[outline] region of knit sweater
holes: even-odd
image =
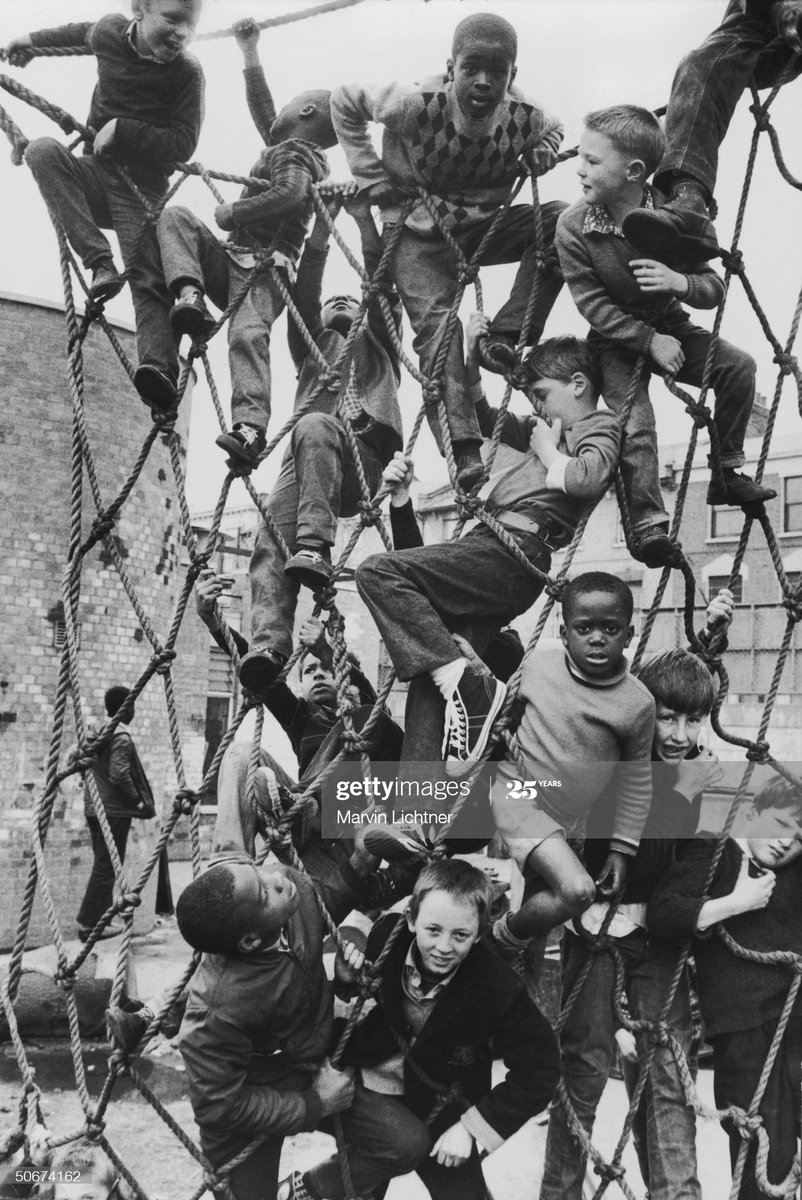
[[[87,124],[98,133],[110,120],[116,120],[116,130],[108,155],[124,166],[145,190],[164,192],[177,163],[190,159],[197,144],[203,117],[204,78],[200,63],[188,53],[181,53],[172,62],[162,63],[138,54],[129,37],[130,18],[120,14],[110,14],[93,23],[77,23],[30,34],[33,47],[88,47],[97,58],[98,81],[93,94]],[[84,146],[84,154],[92,154],[91,146]]]
[[[678,844],[676,861],[652,894],[647,911],[647,924],[653,938],[680,945],[693,937],[700,1003],[708,1036],[751,1029],[780,1016],[793,976],[788,967],[752,963],[733,954],[715,932],[697,936],[696,927],[703,900],[703,891],[717,842],[713,834]],[[732,917],[721,924],[741,947],[761,952],[790,951],[802,955],[802,922],[800,918],[800,896],[802,892],[802,857],[776,870],[776,884],[766,908]],[[735,840],[727,839],[708,894],[712,900],[732,893],[743,861],[743,852]],[[802,1015],[802,991],[794,1002],[794,1015]]]
[[[687,314],[677,299],[662,296],[651,299],[641,291],[630,265],[631,260],[643,257],[619,230],[606,232],[594,229],[593,210],[600,208],[581,200],[564,212],[559,219],[555,237],[561,268],[575,304],[595,332],[638,353],[647,353],[655,331],[670,333],[689,322]],[[689,287],[685,302],[694,308],[715,308],[723,297],[723,281],[706,263],[687,276]],[[654,189],[649,190],[656,208],[662,207],[667,200]]]
[[[506,788],[509,782],[525,779],[538,781],[537,800],[517,799],[510,793],[504,799],[501,836],[526,837],[527,819],[536,807],[563,826],[568,836],[581,836],[591,807],[611,779],[618,763],[629,764],[619,775],[611,848],[634,856],[648,814],[651,797],[651,753],[655,706],[651,693],[625,669],[612,679],[594,679],[583,674],[569,659],[563,647],[537,649],[525,662],[518,697],[524,701],[523,715],[516,735],[524,763],[508,759],[499,764],[496,787]],[[559,787],[542,787],[539,780],[560,780]]]
[[[618,460],[621,432],[618,417],[606,410],[597,410],[578,420],[564,431],[560,458],[548,471],[529,445],[535,417],[505,414],[500,441],[523,454],[521,462],[510,468],[499,478],[486,500],[486,507],[493,514],[511,510],[540,519],[547,517],[565,529],[560,545],[569,542],[587,505],[599,501],[610,483]],[[491,436],[498,410],[488,403],[479,384],[474,387],[472,394],[481,431],[484,436]]]
[[[331,118],[353,175],[362,189],[390,180],[398,187],[413,192],[420,186],[432,195],[441,216],[462,226],[487,218],[505,199],[519,172],[519,158],[532,163],[534,151],[544,145],[557,150],[563,137],[560,122],[512,86],[493,113],[478,121],[465,116],[455,99],[453,84],[446,76],[437,76],[409,85],[394,82],[382,87],[342,86],[332,91]],[[406,220],[407,226],[424,235],[437,235],[434,219],[421,202]],[[376,154],[368,126],[371,121],[384,126],[381,158]],[[382,212],[386,222],[399,220],[399,207],[391,205]]]

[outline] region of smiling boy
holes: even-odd
[[[493,634],[532,605],[542,590],[544,579],[533,575],[487,526],[480,524],[458,540],[369,557],[356,570],[356,584],[380,631],[400,680],[405,681],[428,672],[447,703],[442,751],[449,774],[463,774],[483,755],[494,719],[504,700],[505,686],[496,678],[478,673],[458,651],[451,633],[457,629],[481,656]],[[526,558],[542,572],[548,572],[552,552],[568,544],[586,507],[597,502],[606,491],[617,461],[621,429],[614,414],[596,409],[599,395],[594,363],[585,343],[571,337],[546,340],[532,353],[527,364],[532,397],[542,403],[552,422],[505,414],[501,441],[522,452],[520,462],[502,474],[486,500],[486,506]],[[482,319],[472,320],[468,359],[474,363],[470,394],[485,432],[491,433],[495,412],[483,396],[475,355]]]
[[[560,217],[555,240],[563,272],[576,306],[592,327],[588,338],[599,358],[605,402],[616,412],[623,408],[635,376],[635,390],[622,441],[621,470],[632,523],[635,557],[650,567],[664,566],[673,553],[660,486],[655,420],[649,394],[649,377],[654,372],[671,375],[678,382],[701,386],[713,334],[693,324],[679,301],[700,309],[714,309],[723,298],[723,280],[705,263],[684,274],[654,260],[641,258],[620,229],[626,216],[639,208],[654,209],[664,205],[664,197],[646,182],[660,159],[665,139],[656,116],[633,105],[620,105],[588,114],[580,143],[578,172],[584,197]],[[743,444],[754,399],[755,362],[747,353],[719,338],[714,351],[710,382],[716,397],[713,418],[724,481],[712,478],[706,499],[709,505],[740,505],[766,502],[777,494],[738,471],[744,462]]]
[[[473,13],[458,23],[445,73],[408,86],[394,82],[382,87],[342,86],[332,92],[332,119],[353,176],[370,201],[381,208],[385,235],[401,220],[403,199],[425,188],[438,217],[468,259],[477,251],[521,170],[521,159],[535,177],[553,168],[562,138],[562,124],[516,87],[517,34],[511,23],[492,13]],[[515,351],[535,279],[539,286],[528,334],[529,344],[536,344],[563,282],[553,249],[554,227],[565,204],[553,201],[542,206],[542,227],[549,269],[538,277],[532,206],[516,205],[502,215],[482,256],[483,265],[521,262],[510,296],[494,319],[488,367],[508,370],[516,365]],[[415,337],[422,373],[429,375],[439,355],[448,315],[460,288],[458,260],[428,206],[420,199],[406,219],[393,256],[393,273]],[[448,344],[442,377],[443,399],[454,449],[459,486],[468,491],[481,477],[480,434],[466,384],[459,323]],[[381,157],[375,151],[369,126],[373,121],[383,127]],[[439,446],[442,440],[438,412],[432,406],[427,414]]]
[[[646,917],[651,936],[675,947],[693,938],[700,1004],[713,1054],[715,1102],[719,1110],[734,1105],[749,1109],[763,1071],[793,979],[791,964],[755,962],[736,953],[723,939],[724,932],[747,951],[802,953],[802,924],[798,918],[802,874],[802,796],[795,787],[776,775],[758,791],[745,818],[740,817],[726,842],[709,887],[707,881],[717,843],[713,834],[680,844],[676,861],[651,896]],[[767,1177],[776,1186],[786,1179],[796,1157],[800,1118],[800,1059],[802,1055],[802,992],[795,1002],[757,1110],[768,1139]],[[766,1194],[758,1179],[757,1138],[750,1139],[739,1194],[740,1200],[758,1200]],[[743,1144],[744,1128],[725,1117],[733,1169]]]
[[[399,1146],[434,1200],[483,1200],[487,1197],[479,1151],[493,1151],[548,1102],[559,1079],[556,1040],[547,1021],[530,1000],[522,982],[480,939],[488,924],[492,891],[487,876],[471,864],[454,859],[427,865],[420,874],[405,915],[407,928],[396,938],[383,965],[377,1004],[352,1034],[344,1059],[362,1073],[352,1106],[343,1116],[343,1129],[349,1146],[353,1189],[363,1195],[372,1193],[395,1174],[366,1137],[366,1118],[392,1126]],[[336,1155],[305,1173],[295,1172],[279,1187],[278,1200],[341,1200],[346,1195]],[[400,917],[390,913],[374,926],[367,943],[367,957],[376,959]],[[494,1058],[503,1058],[507,1076],[493,1087],[490,1069]],[[427,1120],[442,1093],[449,1097],[429,1126]]]
[[[5,51],[12,65],[25,66],[36,48],[88,49],[97,57],[98,79],[86,124],[95,132],[79,159],[54,138],[39,138],[29,142],[25,157],[46,202],[86,269],[93,273],[88,298],[100,304],[120,292],[126,279],[115,270],[111,245],[100,229],[112,227],[118,238],[135,309],[139,365],[133,381],[142,399],[156,411],[169,410],[175,402],[178,367],[177,347],[169,321],[170,300],[164,283],[155,232],[139,199],[115,169],[124,167],[150,204],[158,206],[178,163],[190,159],[197,143],[203,116],[204,77],[199,62],[185,51],[196,31],[202,0],[142,0],[134,6],[133,20],[118,13],[29,35],[11,41]]]
[[[617,898],[624,889],[628,861],[635,855],[651,801],[651,754],[655,706],[653,696],[630,674],[624,651],[632,639],[633,594],[625,582],[603,572],[588,572],[569,581],[562,596],[561,648],[539,648],[526,659],[518,696],[524,707],[516,736],[522,761],[509,757],[499,765],[492,796],[496,825],[525,879],[524,901],[518,911],[498,919],[493,928],[493,937],[507,956],[521,950],[535,938],[541,955],[548,930],[582,913],[597,897]],[[567,841],[583,835],[590,808],[615,774],[616,802],[609,852],[595,883]],[[535,797],[522,781],[536,786]]]

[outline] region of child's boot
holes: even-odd
[[[294,555],[287,559],[284,569],[285,576],[296,582],[309,588],[314,591],[327,585],[332,575],[332,567],[329,547],[324,545],[318,546],[300,546]]]
[[[226,451],[229,455],[228,464],[232,469],[245,468],[249,470],[258,466],[262,455],[266,448],[266,440],[264,431],[254,426],[238,422],[230,432],[223,433],[216,438],[216,444]]]
[[[672,187],[671,199],[664,207],[657,209],[637,208],[624,217],[622,228],[625,236],[640,252],[669,265],[676,263],[689,264],[702,262],[719,256],[721,252],[713,224],[710,218],[705,190],[696,180],[685,178],[676,181]]]
[[[737,507],[749,504],[763,503],[776,497],[776,491],[756,482],[745,474],[736,472],[733,468],[723,468],[723,487],[712,478],[708,489],[707,498],[707,505],[725,505]]]

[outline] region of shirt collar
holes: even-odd
[[[599,204],[588,204],[583,227],[583,234],[594,233],[612,235],[624,239],[625,235],[620,227],[616,224],[605,205]],[[648,187],[644,189],[641,207],[652,211],[655,207],[651,191]]]
[[[138,57],[149,62],[159,63],[159,65],[166,65],[154,56],[148,53],[143,53],[139,47],[137,36],[137,27],[138,21],[132,20],[127,27],[125,33],[126,38],[129,44]]]
[[[430,989],[423,993],[422,988],[423,978],[417,960],[415,941],[409,945],[403,969],[403,989],[407,996],[415,1002],[428,1002],[437,998],[453,978],[460,964],[455,967],[448,975],[443,977]]]
[[[606,678],[600,678],[589,675],[582,671],[568,652],[564,650],[567,669],[572,676],[582,683],[595,687],[603,688],[615,686],[629,673],[629,665],[628,660],[624,658],[618,670],[613,676]]]

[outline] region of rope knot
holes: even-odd
[[[361,973],[360,980],[360,991],[368,998],[375,996],[379,991],[381,987],[381,973],[374,973],[372,967],[364,967]]]
[[[781,376],[795,374],[798,370],[798,364],[796,356],[783,352],[779,352],[774,355],[773,361],[779,366]]]
[[[691,417],[697,429],[704,429],[712,424],[712,420],[710,410],[706,405],[688,400],[685,403],[686,410]]]
[[[466,264],[458,270],[457,275],[459,284],[466,287],[475,282],[479,273],[479,264]]]
[[[173,812],[182,815],[190,815],[193,809],[199,802],[201,798],[200,792],[190,788],[184,788],[177,791],[173,804]]]
[[[749,1141],[755,1138],[758,1130],[762,1125],[763,1121],[761,1116],[757,1114],[753,1116],[742,1110],[736,1109],[730,1114],[733,1125],[743,1140]]]
[[[802,618],[802,598],[791,595],[786,595],[782,601],[783,607],[787,610],[789,617],[794,623],[798,623]]]
[[[425,407],[430,408],[437,408],[443,397],[443,385],[441,381],[437,380],[428,380],[422,389],[423,399]]]
[[[746,750],[745,756],[749,762],[753,762],[758,765],[767,765],[770,761],[769,748],[769,743],[765,741],[757,741]]]
[[[321,609],[330,610],[336,603],[337,592],[335,586],[331,585],[313,592],[313,597],[316,605],[319,605]]]
[[[461,518],[465,520],[474,518],[482,504],[480,496],[470,495],[460,492],[458,494],[457,503]]]
[[[163,676],[168,674],[171,664],[176,657],[175,650],[165,648],[154,654],[151,659],[151,665],[155,667],[155,673]]]
[[[666,1024],[661,1022],[655,1022],[650,1031],[650,1035],[655,1044],[662,1047],[670,1045],[670,1035],[669,1030]]]
[[[726,271],[739,277],[745,273],[745,269],[743,255],[739,249],[732,251],[724,251],[722,254],[722,261]]]
[[[379,525],[382,519],[382,512],[378,505],[369,500],[364,500],[359,502],[359,508],[362,514],[361,520],[364,527]]]
[[[567,581],[562,581],[549,581],[545,584],[544,589],[548,596],[554,600],[560,603],[562,596]]]
[[[114,530],[116,522],[112,517],[105,515],[102,517],[98,517],[93,521],[90,532],[92,540],[98,540],[108,535]]]
[[[84,1136],[94,1142],[99,1142],[103,1135],[105,1127],[105,1122],[89,1119],[87,1119],[84,1129]]]
[[[68,965],[59,965],[54,973],[53,978],[54,982],[66,992],[74,990],[75,978],[74,968]]]
[[[134,892],[130,892],[121,896],[117,901],[115,905],[115,911],[120,915],[124,917],[133,916],[133,910],[141,905],[142,901],[140,895]]]
[[[620,1165],[616,1166],[612,1164],[602,1161],[594,1164],[594,1172],[607,1182],[619,1182],[625,1177],[625,1171],[624,1167]]]
[[[758,102],[751,104],[748,110],[753,114],[757,129],[761,132],[767,132],[771,127],[771,122],[769,114],[765,107]]]
[[[328,390],[339,394],[342,383],[342,378],[338,371],[326,371],[321,373],[319,378],[322,385]]]

